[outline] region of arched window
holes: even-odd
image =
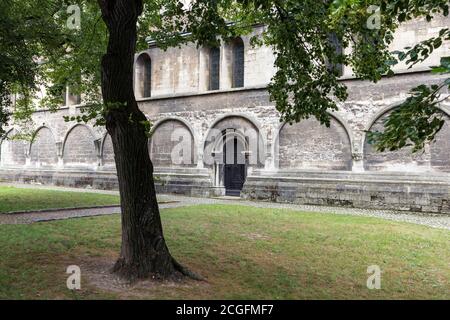
[[[151,78],[152,64],[151,59],[148,54],[142,53],[138,58],[136,62],[135,93],[138,98],[146,98],[151,96]]]
[[[235,88],[244,87],[244,44],[241,38],[238,38],[233,41],[232,46],[233,61],[232,66],[232,87]]]
[[[334,48],[336,57],[342,56],[343,54],[343,48],[341,43],[339,39],[335,33],[332,33],[328,35],[330,45]],[[328,63],[328,69],[339,77],[343,75],[343,65],[339,63]]]
[[[209,90],[219,90],[220,88],[220,48],[216,47],[217,48],[212,48],[210,49],[209,60]]]

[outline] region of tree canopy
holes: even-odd
[[[57,43],[56,34],[43,31],[53,25],[53,20],[48,18],[47,14],[39,16],[39,12],[45,11],[49,12],[52,10],[51,6],[47,3],[40,6],[37,2],[27,1],[23,1],[5,0],[0,3],[0,136],[4,132],[3,126],[7,121],[10,115],[10,107],[12,103],[12,95],[16,93],[21,93],[22,97],[26,102],[32,91],[36,89],[38,68],[39,62],[36,54],[45,48],[46,49],[54,46]],[[22,104],[26,108],[29,103]]]

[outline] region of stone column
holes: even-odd
[[[197,147],[197,155],[196,159],[197,163],[197,168],[199,169],[203,169],[204,167],[204,160],[203,162],[204,150],[203,145],[200,140]]]
[[[221,165],[223,162],[223,156],[224,158],[223,152],[222,152],[218,151],[220,152],[215,152],[213,153],[214,163],[213,169],[214,171],[214,186],[219,187],[223,187],[223,178],[220,173],[221,168],[222,170],[223,165]]]
[[[59,168],[63,168],[64,167],[63,152],[63,143],[61,142],[56,142],[57,155],[58,159],[57,167]]]
[[[198,169],[203,169],[204,167],[204,137],[206,130],[202,130],[202,125],[198,123],[196,123],[193,128],[194,132],[192,133],[194,137],[194,139],[196,143],[196,158],[195,158],[197,162],[196,164]]]
[[[95,140],[94,141],[95,149],[97,157],[97,162],[93,164],[94,168],[94,170],[97,170],[102,164],[102,160],[101,143],[101,139],[97,139]]]
[[[352,171],[355,172],[364,172],[364,156],[360,146],[361,142],[357,141],[353,143],[352,162]]]
[[[25,151],[25,167],[30,167],[31,165],[31,161],[30,148],[27,148]]]
[[[275,170],[275,155],[274,153],[276,152],[275,147],[276,140],[277,140],[273,133],[277,130],[271,126],[268,130],[267,135],[266,142],[265,163],[264,170],[267,171],[271,171]]]

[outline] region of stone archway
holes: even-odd
[[[190,127],[181,120],[173,118],[167,118],[157,123],[152,131],[150,140],[149,141],[149,151],[152,162],[155,167],[163,167],[167,168],[182,167],[191,167],[195,166],[196,159],[195,152],[195,144],[193,132],[191,131]]]
[[[4,166],[22,166],[26,164],[27,150],[28,143],[26,141],[14,138],[18,134],[18,130],[12,129],[7,134],[0,142],[0,163]]]
[[[446,121],[444,125],[433,141],[426,145],[424,149],[416,153],[412,153],[412,146],[406,146],[400,150],[379,152],[375,149],[373,145],[369,144],[366,136],[364,143],[364,169],[367,171],[386,171],[409,172],[420,172],[435,171],[450,172],[450,138],[450,117],[445,111],[441,109],[441,116]],[[396,105],[380,112],[370,124],[367,131],[383,131],[383,124],[386,118],[396,109]]]
[[[63,147],[63,157],[64,165],[69,166],[93,166],[97,165],[98,158],[97,155],[96,142],[97,140],[91,129],[87,126],[83,124],[77,124],[71,128],[66,135]]]
[[[217,120],[207,133],[204,146],[204,164],[206,168],[210,168],[212,174],[215,187],[223,188],[225,194],[234,195],[239,195],[243,187],[246,178],[250,171],[264,166],[264,152],[265,148],[262,137],[258,128],[254,123],[245,117],[237,115],[231,115]]]
[[[58,162],[58,150],[55,139],[54,135],[50,128],[43,126],[37,130],[35,134],[32,142],[30,146],[30,162],[35,165],[40,166],[55,166]]]
[[[341,170],[350,171],[352,168],[352,149],[350,136],[344,125],[331,115],[330,124],[330,128],[320,124],[316,119],[310,118],[291,125],[287,123],[281,127],[276,141],[277,150],[275,152],[277,167],[281,169],[334,170]]]

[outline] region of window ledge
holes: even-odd
[[[136,98],[137,102],[144,102],[149,101],[166,99],[175,98],[179,98],[199,96],[215,95],[219,94],[239,92],[257,90],[267,89],[267,85],[260,85],[256,86],[250,86],[239,88],[231,88],[215,90],[198,92],[189,92],[177,93],[165,94],[155,95],[151,97],[147,98]]]

